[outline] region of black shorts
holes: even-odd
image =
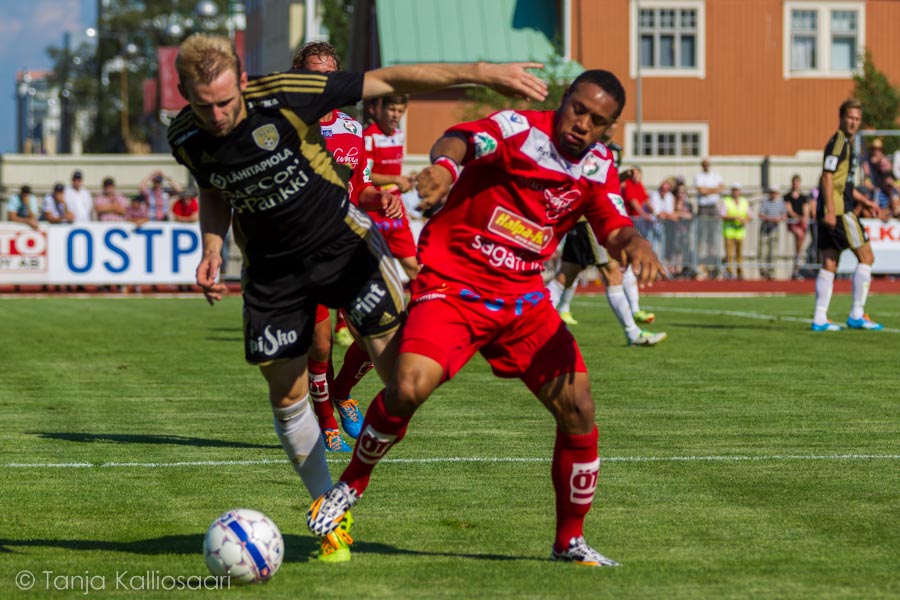
[[[399,328],[405,316],[403,287],[389,251],[381,235],[362,212],[351,207],[344,222],[328,245],[309,256],[293,256],[264,261],[248,261],[243,280],[245,358],[251,364],[266,364],[273,361],[294,358],[306,354],[311,344],[317,304],[345,310],[347,317],[363,336],[380,336]]]
[[[609,260],[606,250],[598,243],[593,231],[587,221],[578,221],[573,229],[567,233],[561,257],[562,261],[578,265],[583,269],[593,265],[601,266],[607,264]]]
[[[835,249],[839,252],[848,249],[856,250],[869,242],[865,229],[860,224],[856,214],[852,212],[837,215],[836,226],[833,230],[825,226],[821,219],[817,220],[818,236],[817,246],[819,250]]]

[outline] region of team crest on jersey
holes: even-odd
[[[551,242],[553,231],[552,227],[543,227],[502,207],[496,207],[488,224],[487,230],[521,247],[534,252],[540,252]]]
[[[343,123],[346,130],[350,133],[355,135],[358,134],[358,130],[357,126],[353,122],[349,120],[345,120]]]
[[[557,220],[561,215],[568,211],[571,205],[581,197],[581,191],[577,189],[573,189],[560,191],[544,189],[544,197],[547,202],[547,216],[548,220],[553,221]]]
[[[498,146],[496,139],[487,133],[483,132],[478,132],[473,135],[473,141],[475,152],[474,158],[477,159],[487,155],[491,154],[497,150]]]
[[[254,141],[261,149],[271,151],[276,148],[280,140],[279,132],[274,124],[265,124],[255,129],[252,133]]]
[[[612,160],[604,160],[590,152],[582,164],[582,174],[585,178],[602,183],[606,181],[609,169],[612,164]]]

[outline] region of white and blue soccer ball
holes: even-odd
[[[227,577],[234,583],[243,585],[265,581],[273,577],[281,565],[284,554],[284,544],[282,536],[277,526],[261,512],[249,509],[236,509],[227,512],[218,517],[210,526],[204,541],[204,553],[206,563],[211,573],[216,576]]]

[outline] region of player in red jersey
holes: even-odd
[[[477,351],[482,354],[499,377],[519,377],[553,415],[557,426],[551,473],[556,495],[556,533],[551,558],[594,566],[617,565],[584,542],[583,523],[593,499],[599,471],[598,436],[588,374],[576,342],[546,297],[540,271],[566,231],[583,215],[612,256],[633,267],[643,285],[664,273],[658,259],[627,217],[611,152],[597,141],[621,114],[626,94],[619,80],[608,71],[590,70],[575,79],[556,111],[501,111],[485,119],[452,127],[432,148],[432,165],[419,175],[417,188],[426,208],[445,195],[453,182],[446,205],[427,223],[419,241],[419,254],[423,268],[413,285],[409,318],[401,331],[399,352],[391,379],[370,405],[350,463],[337,484],[311,504],[306,524],[319,535],[333,530],[366,489],[373,468],[404,435],[411,417],[436,388],[454,376]]]
[[[349,374],[359,372],[365,366],[364,374],[373,368],[367,351],[355,340],[344,360],[348,371],[340,380],[341,398],[334,398],[330,393],[334,389],[331,362],[332,336],[330,312],[326,306],[320,304],[317,308],[313,342],[308,355],[309,390],[327,452],[350,452],[350,448],[342,438],[334,414],[334,408],[338,409],[344,428],[352,438],[358,437],[362,421],[357,402],[349,398],[349,390],[344,391],[347,381],[359,381]],[[337,162],[350,168],[352,173],[348,182],[348,194],[351,202],[372,214],[378,214],[386,218],[398,218],[403,216],[402,200],[388,191],[376,190],[369,178],[371,163],[367,155],[362,134],[363,128],[360,123],[342,111],[332,110],[318,121],[327,148]],[[308,42],[296,52],[291,69],[302,69],[325,74],[341,70],[340,60],[333,46],[325,41]]]
[[[373,162],[371,176],[372,182],[381,190],[388,190],[399,199],[402,193],[409,191],[414,183],[410,177],[402,175],[402,166],[404,155],[405,132],[397,127],[407,109],[408,99],[407,95],[393,94],[373,100],[371,107],[374,121],[367,126],[363,133],[367,151]],[[414,280],[420,270],[416,257],[416,246],[405,211],[401,218],[386,218],[383,214],[369,213],[385,239],[392,254],[400,263],[410,280]]]

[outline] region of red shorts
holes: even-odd
[[[504,300],[484,299],[463,289],[433,288],[421,290],[411,302],[408,318],[401,332],[399,353],[413,353],[429,357],[439,363],[444,369],[444,381],[451,379],[478,351],[487,360],[496,376],[504,378],[520,378],[536,396],[545,383],[564,375],[587,371],[575,339],[562,321],[543,290]]]
[[[416,244],[409,226],[409,223],[405,215],[400,219],[388,219],[381,215],[373,212],[368,213],[385,240],[390,251],[394,258],[400,259],[417,256],[417,251]]]
[[[326,320],[330,319],[330,312],[327,306],[319,304],[316,309],[315,322],[317,324]]]

